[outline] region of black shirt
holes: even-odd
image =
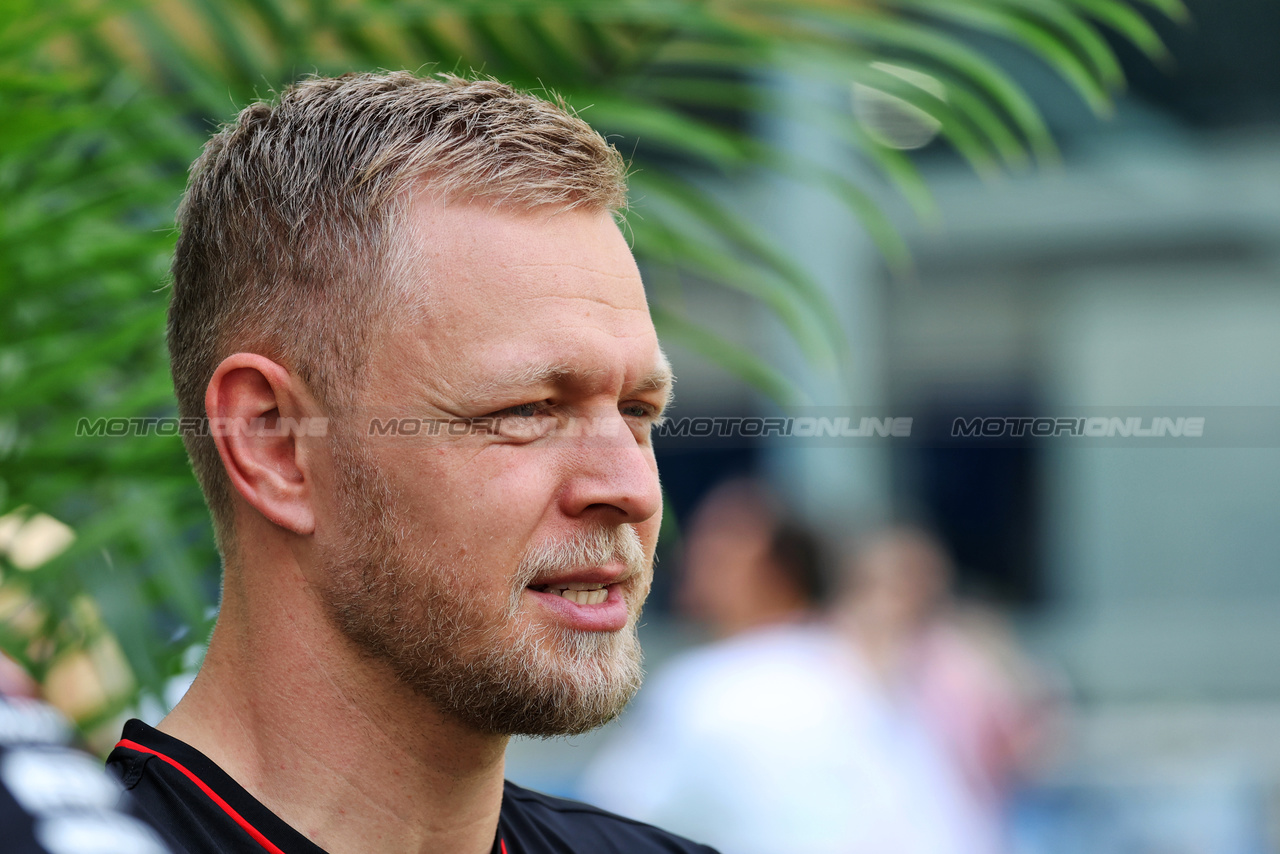
[[[126,724],[122,738],[106,761],[131,791],[143,817],[162,834],[175,850],[196,854],[263,854],[324,854],[323,850],[260,803],[206,756],[189,745],[133,719]],[[714,850],[653,827],[580,803],[544,795],[506,782],[493,854],[680,854],[715,854]]]

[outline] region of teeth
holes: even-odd
[[[539,586],[534,586],[533,589],[559,596],[581,605],[598,604],[605,602],[608,597],[607,585],[602,583],[565,582]]]
[[[601,604],[608,598],[608,592],[601,584],[589,587],[585,585],[577,585],[577,589],[573,588],[558,589],[552,588],[547,591],[557,593],[566,599],[580,605]]]

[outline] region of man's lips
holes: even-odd
[[[626,565],[614,563],[601,566],[573,569],[540,576],[527,586],[539,590],[550,588],[585,588],[606,586],[623,582],[635,574]]]
[[[626,626],[629,616],[629,609],[622,589],[626,585],[620,582],[608,584],[585,582],[562,582],[543,585],[532,585],[526,589],[536,602],[572,628],[584,631],[619,631]]]

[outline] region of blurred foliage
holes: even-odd
[[[904,263],[904,248],[864,185],[781,150],[758,132],[760,115],[778,111],[838,139],[925,214],[929,196],[906,154],[882,143],[848,110],[831,109],[826,95],[860,86],[904,101],[936,120],[942,137],[981,173],[1052,159],[1054,148],[1037,109],[1015,80],[974,46],[976,33],[1013,41],[1051,65],[1100,114],[1124,81],[1104,30],[1164,61],[1164,49],[1143,15],[1185,16],[1177,0],[103,0],[4,0],[0,15],[0,372],[0,645],[47,684],[91,658],[103,684],[75,710],[83,725],[110,718],[181,670],[183,650],[206,636],[216,595],[217,562],[201,500],[177,437],[76,437],[80,419],[174,415],[162,335],[165,273],[174,238],[171,219],[189,165],[210,130],[246,104],[302,76],[370,69],[477,70],[528,89],[557,91],[633,160],[633,210],[628,220],[636,251],[652,282],[659,333],[736,372],[781,401],[793,395],[788,381],[745,346],[712,336],[682,310],[680,282],[690,276],[735,289],[767,305],[817,366],[838,366],[843,345],[833,310],[799,263],[737,212],[698,188],[697,175],[732,181],[769,173],[818,184],[855,211],[892,265]],[[76,536],[54,557],[16,557],[41,531],[39,512],[66,522]],[[775,94],[781,73],[803,80],[813,99]]]

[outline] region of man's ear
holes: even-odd
[[[316,415],[310,396],[284,367],[258,354],[238,353],[224,359],[213,374],[206,391],[205,406],[213,436],[231,484],[247,502],[271,522],[295,534],[306,535],[314,531],[313,485],[307,459],[298,441],[298,426],[306,424],[307,417]]]

